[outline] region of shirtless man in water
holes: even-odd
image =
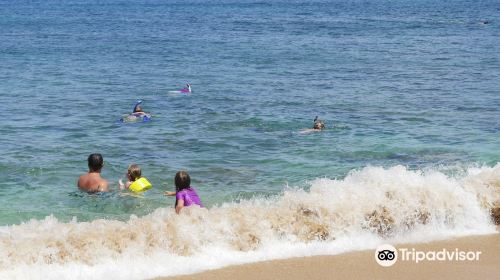
[[[108,186],[108,182],[104,179],[100,175],[103,164],[103,158],[101,154],[95,153],[97,154],[91,154],[88,158],[88,162],[89,172],[80,176],[77,184],[79,189],[86,192],[90,193],[101,192],[109,192]]]

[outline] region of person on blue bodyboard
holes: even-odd
[[[130,114],[121,119],[122,122],[134,122],[141,121],[146,122],[151,120],[151,115],[143,111],[141,106],[140,105],[142,104],[142,100],[138,100],[134,106],[133,108],[133,112]]]

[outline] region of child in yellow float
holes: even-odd
[[[128,180],[124,185],[121,179],[119,181],[119,185],[121,190],[125,189],[129,189],[133,192],[142,192],[152,188],[152,184],[144,177],[141,176],[141,171],[140,167],[136,164],[131,164],[128,168],[126,176]]]

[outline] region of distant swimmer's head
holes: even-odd
[[[180,171],[176,173],[174,181],[175,181],[176,191],[178,192],[182,190],[190,187],[190,178],[189,174],[185,171]]]
[[[138,100],[134,107],[133,112],[134,113],[139,112],[143,112],[141,107],[140,105],[142,102],[142,100]]]
[[[128,179],[131,181],[134,181],[140,178],[141,178],[141,168],[136,164],[133,164],[129,165],[127,172]]]
[[[323,130],[325,127],[324,123],[320,122],[315,122],[317,123],[314,123],[313,129]]]
[[[317,115],[314,120],[314,122],[313,129],[320,130],[326,129],[325,128],[325,124],[323,120],[318,119]]]
[[[93,172],[97,172],[101,170],[103,166],[103,159],[102,155],[98,153],[94,153],[94,154],[89,155],[88,160],[88,166],[90,171]]]
[[[141,112],[143,112],[142,107],[140,105],[136,105],[134,108],[134,113]]]

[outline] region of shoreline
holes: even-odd
[[[337,255],[303,257],[268,261],[230,266],[218,269],[205,271],[193,274],[167,277],[153,278],[159,280],[166,280],[237,279],[242,280],[249,279],[281,279],[285,280],[314,279],[410,279],[495,279],[500,277],[500,233],[493,234],[469,236],[422,243],[399,244],[395,248],[414,248],[418,251],[438,251],[446,249],[450,252],[457,249],[461,251],[480,251],[481,253],[478,261],[424,261],[417,263],[413,261],[402,261],[401,257],[392,267],[382,267],[375,262],[374,255],[375,250],[367,250],[350,252]]]

